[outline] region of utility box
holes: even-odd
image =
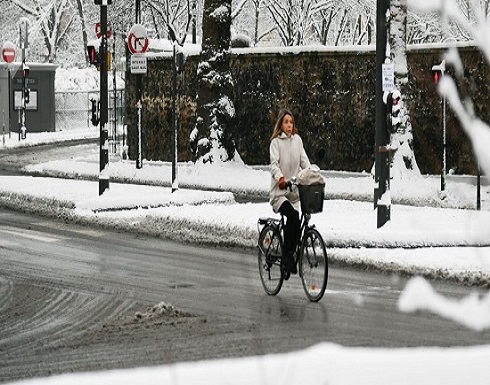
[[[44,63],[33,63],[29,62],[25,64],[29,67],[29,74],[27,78],[27,87],[29,90],[29,101],[26,105],[25,116],[25,125],[27,128],[27,134],[30,132],[43,132],[56,131],[55,122],[55,83],[56,65]],[[0,115],[0,121],[10,123],[5,123],[6,127],[10,127],[10,131],[15,132],[19,132],[21,127],[22,101],[22,89],[23,85],[22,66],[22,62],[15,62],[10,64],[2,63],[0,70]],[[7,112],[4,119],[3,112],[4,108]]]

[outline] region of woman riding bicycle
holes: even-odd
[[[297,270],[295,260],[293,254],[300,237],[299,196],[297,190],[288,189],[287,183],[292,177],[296,177],[301,170],[312,166],[304,149],[302,140],[298,134],[293,115],[290,111],[283,109],[280,112],[271,137],[270,150],[271,175],[270,204],[272,205],[274,212],[279,213],[286,217],[286,223],[284,227],[284,243],[283,256],[282,260],[284,265],[291,273],[296,274]]]

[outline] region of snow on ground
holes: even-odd
[[[170,187],[171,165],[165,162],[145,162],[142,170],[137,170],[134,163],[112,155],[110,166],[112,180],[109,191],[98,197],[98,145],[94,144],[94,150],[87,154],[74,154],[70,159],[43,163],[29,167],[27,171],[63,176],[75,176],[93,180],[61,180],[57,178],[0,176],[1,203],[16,208],[20,206],[35,211],[74,218],[79,221],[166,235],[187,240],[253,247],[257,234],[257,217],[273,215],[268,202],[238,203],[232,193],[266,197],[269,183],[269,172],[237,164],[212,167],[194,167],[190,164],[179,163],[179,190],[172,193]],[[323,213],[313,215],[312,220],[327,241],[331,260],[353,265],[367,265],[379,268],[488,284],[490,275],[490,213],[489,186],[482,186],[482,211],[474,211],[475,186],[464,179],[448,181],[448,190],[441,199],[438,178],[426,177],[415,183],[393,187],[393,200],[411,204],[407,205],[393,204],[390,222],[380,229],[376,229],[376,212],[371,201],[373,184],[370,174],[327,173],[327,197]],[[391,349],[346,348],[333,344],[319,344],[303,351],[287,354],[193,363],[182,363],[160,367],[66,375],[18,382],[24,384],[126,384],[159,382],[169,384],[241,383],[252,384],[300,383],[345,384],[403,384],[424,383],[431,384],[488,383],[486,367],[490,357],[490,347]],[[490,328],[490,296],[475,294],[461,300],[445,298],[436,293],[427,281],[419,277],[409,281],[399,300],[399,310],[403,312],[429,311],[475,330]],[[75,131],[66,132],[29,134],[26,141],[6,137],[0,148],[67,140]],[[94,135],[81,129],[76,135]]]

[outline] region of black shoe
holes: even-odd
[[[286,257],[286,264],[288,271],[292,274],[297,274],[297,268],[293,252]]]
[[[281,273],[284,280],[288,280],[290,277],[290,272],[289,267],[285,258],[282,258],[281,263]]]
[[[296,274],[298,273],[296,264],[293,260],[292,265],[290,268],[291,275],[292,274]]]

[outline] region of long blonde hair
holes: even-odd
[[[291,116],[291,117],[293,121],[293,127],[292,134],[297,134],[298,132],[297,128],[295,124],[295,120],[293,115],[291,111],[287,109],[281,109],[279,113],[278,118],[275,124],[272,135],[271,136],[271,140],[279,136],[282,130],[282,126],[284,118],[287,115]]]

